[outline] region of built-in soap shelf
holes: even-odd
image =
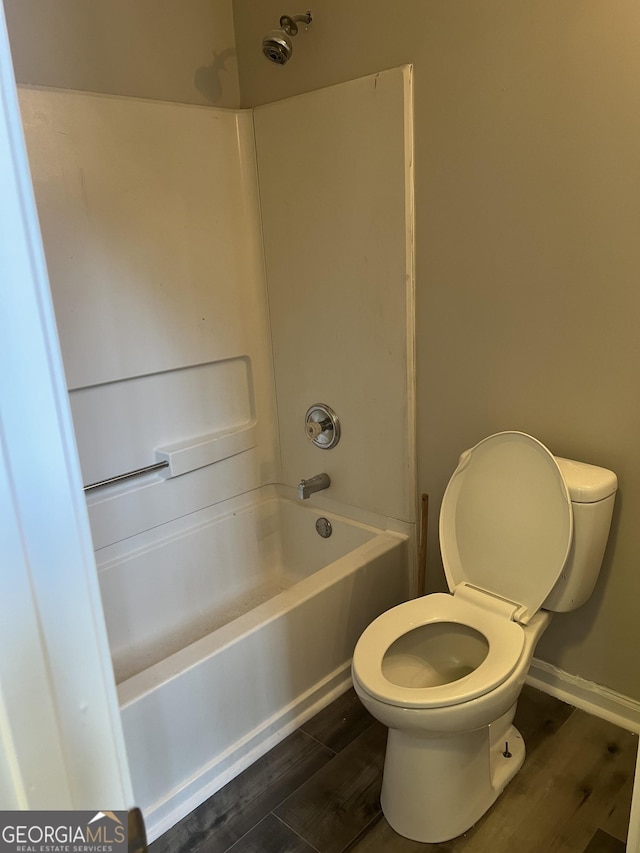
[[[175,477],[220,461],[248,450],[256,446],[256,426],[254,421],[243,426],[198,436],[156,449],[156,457],[158,461],[168,461],[167,478]]]

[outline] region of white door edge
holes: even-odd
[[[44,257],[23,135],[3,8],[0,3],[0,599],[3,613],[0,623],[0,809],[127,809],[134,803],[74,437]]]

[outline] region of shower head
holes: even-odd
[[[280,19],[280,28],[269,32],[262,40],[262,51],[266,58],[275,64],[284,65],[291,57],[293,50],[292,38],[298,33],[298,23],[309,25],[312,21],[311,11],[301,15],[292,16],[283,15]]]
[[[293,49],[291,38],[281,29],[277,29],[269,32],[264,38],[262,42],[262,50],[267,59],[276,64],[283,65],[290,59]]]

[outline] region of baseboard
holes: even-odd
[[[534,658],[526,680],[528,684],[593,715],[607,720],[629,731],[640,733],[640,702],[618,693],[606,687],[571,674],[543,661]]]

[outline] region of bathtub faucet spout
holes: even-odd
[[[330,485],[330,477],[325,473],[321,473],[309,479],[302,479],[298,486],[298,497],[302,500],[308,499],[310,495],[321,490],[327,489]]]

